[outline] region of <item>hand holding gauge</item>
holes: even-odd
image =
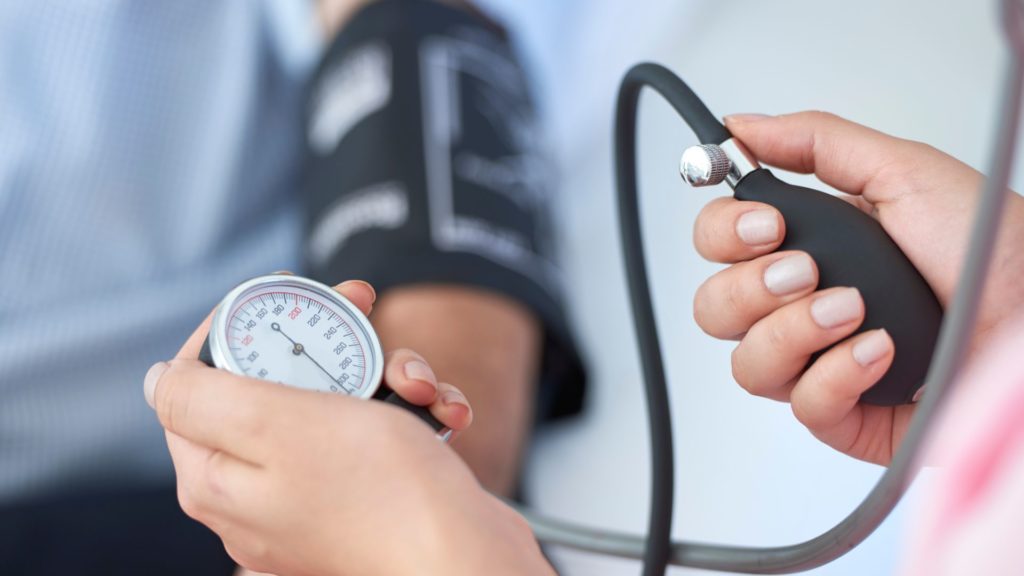
[[[512,514],[502,503],[481,490],[471,471],[452,449],[435,439],[419,420],[379,402],[362,402],[391,389],[413,404],[428,406],[431,414],[454,431],[465,430],[472,421],[471,407],[457,388],[437,380],[425,359],[410,349],[393,350],[384,358],[365,319],[375,299],[372,288],[361,282],[345,282],[335,290],[286,275],[254,280],[205,320],[172,361],[156,363],[145,376],[145,395],[166,432],[167,446],[175,467],[178,497],[183,512],[215,530],[235,562],[261,573],[421,573],[422,560],[437,552],[435,540],[421,538],[423,533],[446,533],[460,546],[481,536],[458,520],[458,510],[494,510],[494,514]],[[218,332],[214,319],[218,312],[228,319],[245,303],[268,289],[297,295],[302,312],[293,319],[287,316],[296,306],[289,295],[286,310],[273,319],[273,306],[250,328]],[[214,369],[196,359],[204,347],[229,353],[217,361],[229,369]],[[231,333],[240,338],[253,335],[247,350],[232,350]],[[406,554],[392,555],[394,541],[402,542]],[[347,347],[337,356],[333,351],[342,336]],[[247,376],[242,366],[255,376],[263,369],[270,380]],[[324,305],[324,314],[313,302],[306,308],[305,296]],[[338,385],[342,372],[350,375],[344,387]],[[352,333],[337,328],[343,319]],[[315,337],[334,344],[324,349]],[[382,538],[381,522],[386,524],[387,538]],[[315,311],[322,319],[309,325]],[[329,325],[337,329],[328,340]],[[251,350],[260,353],[251,362]],[[345,358],[353,359],[343,370]]]
[[[380,399],[411,411],[430,425],[443,440],[450,439],[450,430],[433,416],[427,408],[409,403],[382,384],[384,360],[379,339],[368,319],[355,305],[336,291],[318,282],[289,274],[273,274],[248,280],[230,291],[216,308],[208,337],[198,358],[206,364],[243,376],[253,377],[311,390],[336,393],[366,399]]]

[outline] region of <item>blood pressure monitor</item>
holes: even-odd
[[[367,399],[379,399],[407,409],[424,419],[446,441],[451,432],[432,416],[427,408],[409,404],[383,384],[384,360],[380,341],[369,320],[354,304],[330,287],[306,278],[285,274],[274,274],[251,279],[237,286],[226,295],[214,313],[209,334],[199,357],[208,365],[240,375],[257,378],[306,389]]]

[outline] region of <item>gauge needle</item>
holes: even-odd
[[[271,324],[271,329],[279,333],[289,341],[293,346],[292,353],[296,355],[304,355],[333,381],[336,382],[338,381],[320,364],[313,357],[309,355],[304,346],[294,340],[281,330],[281,326],[276,322]]]

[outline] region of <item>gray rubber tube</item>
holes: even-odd
[[[669,562],[674,565],[712,570],[764,574],[792,573],[816,568],[840,557],[866,539],[892,511],[920,468],[919,459],[926,436],[965,361],[1006,197],[1020,120],[1022,71],[1024,48],[1024,10],[1018,0],[1006,0],[1002,3],[1006,32],[1013,53],[1005,77],[1000,112],[997,118],[994,152],[975,217],[967,255],[954,298],[945,316],[926,382],[927,389],[899,451],[885,473],[860,505],[831,529],[808,541],[782,547],[740,547],[688,542],[672,542]],[[545,517],[529,510],[520,509],[541,541],[593,552],[629,558],[642,558],[649,544],[645,537],[590,528]],[[672,509],[652,510],[652,514],[672,514]]]

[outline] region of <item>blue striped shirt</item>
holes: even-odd
[[[293,191],[300,149],[300,92],[320,50],[310,5],[292,0],[236,1],[176,0],[172,2],[32,0],[0,2],[0,501],[90,485],[167,483],[173,474],[160,428],[142,396],[142,377],[152,362],[170,357],[221,296],[240,279],[278,269],[294,268],[300,260],[301,217]]]

